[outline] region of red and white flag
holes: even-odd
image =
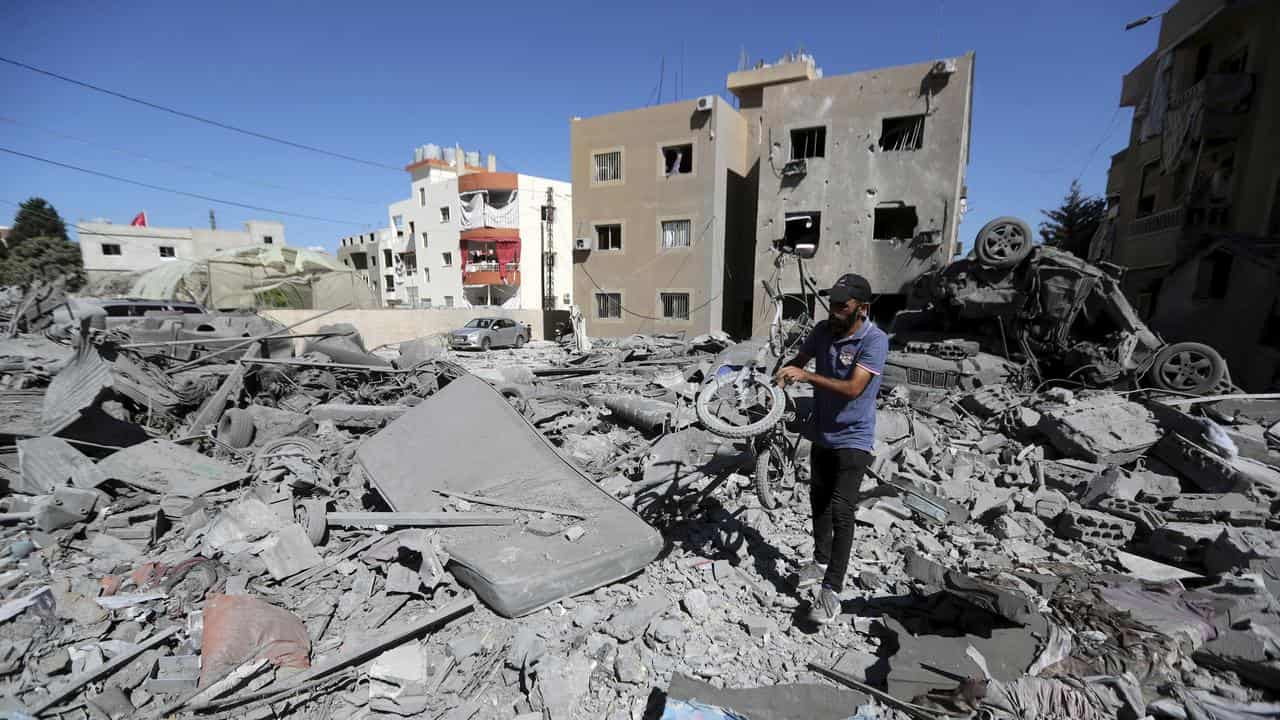
[[[132,226],[148,227],[146,212],[142,211],[134,217],[130,224]]]

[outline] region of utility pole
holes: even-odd
[[[546,204],[543,209],[542,258],[542,284],[543,310],[553,310],[555,306],[554,267],[555,258],[554,245],[554,217],[555,213],[554,194],[554,189],[549,186],[546,191]]]
[[[215,211],[211,208],[209,211],[209,221],[211,230],[216,230],[217,226],[216,225]]]

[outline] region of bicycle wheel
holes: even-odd
[[[757,420],[741,425],[735,425],[718,416],[713,407],[721,390],[737,381],[737,373],[729,373],[714,377],[705,385],[698,395],[695,408],[698,419],[712,433],[734,439],[743,439],[753,437],[769,430],[781,419],[785,410],[786,397],[782,388],[777,387],[764,375],[757,373],[750,375],[751,390],[767,407],[763,415]]]
[[[763,508],[773,510],[781,504],[774,491],[787,485],[794,476],[794,468],[778,445],[770,442],[767,447],[760,451],[757,456],[754,481],[758,498]]]

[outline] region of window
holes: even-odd
[[[396,215],[392,217],[394,227],[398,230],[402,230],[404,221],[402,215]],[[373,236],[371,235],[371,241]]]
[[[419,188],[419,192],[420,206],[425,207],[426,205],[426,201],[425,188]]]
[[[662,316],[666,319],[672,319],[689,320],[689,293],[660,293],[662,309]]]
[[[383,249],[383,265],[388,268],[393,266],[393,260],[392,251],[389,249]]]
[[[389,293],[394,291],[395,287],[394,284],[394,276],[389,274],[384,276],[384,282],[385,292]]]
[[[614,151],[602,153],[593,154],[593,182],[598,183],[622,181],[622,151]]]
[[[1205,77],[1208,73],[1210,62],[1212,55],[1212,44],[1205,44],[1200,47],[1197,52],[1193,79],[1192,84],[1197,83]]]
[[[443,252],[442,255],[442,265],[446,267],[452,267],[452,252]]]
[[[792,212],[784,214],[784,235],[782,239],[781,248],[802,258],[813,257],[817,250],[820,242],[821,212]]]
[[[692,173],[693,167],[693,144],[682,144],[680,145],[666,146],[662,148],[664,173],[668,176]]]
[[[599,319],[621,319],[622,315],[621,306],[621,293],[595,293],[596,305],[596,317]]]
[[[691,220],[672,220],[661,222],[662,238],[661,245],[663,249],[691,246]]]
[[[118,244],[104,244],[101,245],[103,256],[117,256],[121,255],[121,246]]]
[[[450,208],[446,206],[439,208],[441,222],[446,223],[450,222]]]
[[[428,233],[423,231],[422,236],[422,241],[424,249],[428,246]]]
[[[424,278],[426,282],[430,282],[430,272],[429,268],[425,267],[423,269],[424,274]]]
[[[597,250],[621,250],[622,246],[622,228],[620,224],[596,225],[597,241]]]
[[[432,297],[427,297],[423,299],[423,306],[426,308],[432,308]]]
[[[874,216],[873,239],[879,240],[898,239],[914,239],[918,220],[916,209],[912,206],[875,207]]]
[[[1216,300],[1224,298],[1228,290],[1233,261],[1233,256],[1225,251],[1218,250],[1200,259],[1197,270],[1196,285],[1193,297],[1199,300]]]
[[[791,160],[825,157],[826,127],[812,127],[791,130]]]
[[[879,141],[879,146],[882,151],[909,151],[921,149],[923,142],[923,135],[925,119],[924,114],[891,118],[883,118],[882,123],[882,131]]]
[[[158,249],[160,257],[165,258],[172,258],[176,257],[175,252],[175,248],[172,246],[159,246]]]
[[[263,243],[268,245],[273,244],[273,236],[267,235],[263,235]]]
[[[1159,173],[1158,164],[1154,162],[1146,165],[1142,168],[1136,212],[1136,217],[1141,218],[1151,214],[1155,211],[1156,203],[1156,179]]]
[[[450,308],[454,307],[454,300],[453,296],[446,295],[444,298],[444,305],[446,308]]]
[[[354,268],[360,270],[366,270],[368,267],[367,257],[365,253],[352,253],[350,256]]]

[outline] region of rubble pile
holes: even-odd
[[[156,339],[156,319],[103,329],[84,323],[45,324],[0,340],[0,477],[7,485],[0,542],[0,714],[9,717],[116,718],[185,716],[513,718],[770,717],[1272,717],[1280,715],[1280,404],[1239,395],[1224,399],[1011,384],[917,394],[903,384],[880,398],[875,462],[867,477],[842,618],[825,628],[809,626],[790,572],[812,555],[807,493],[806,398],[797,395],[779,436],[794,451],[763,504],[756,471],[762,440],[712,433],[695,408],[700,389],[719,369],[760,351],[722,336],[594,339],[589,353],[541,341],[508,352],[454,353],[433,337],[369,353],[352,327],[337,325],[294,339],[280,326],[245,326],[244,340]]]

